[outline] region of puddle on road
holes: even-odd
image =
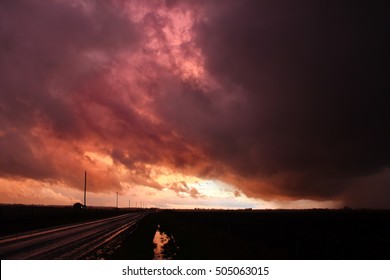
[[[172,259],[176,254],[179,248],[178,247],[173,237],[168,236],[167,234],[161,231],[160,230],[160,226],[158,226],[154,237],[153,242],[155,245],[154,251],[154,255],[153,259],[156,260],[163,260]]]

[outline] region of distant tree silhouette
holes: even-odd
[[[74,209],[81,210],[83,207],[84,206],[80,203],[78,202],[74,204],[73,207]]]

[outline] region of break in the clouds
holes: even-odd
[[[388,9],[387,4],[340,1],[317,3],[310,1],[130,1],[43,1],[22,0],[0,3],[0,170],[2,194],[9,192],[9,184],[24,191],[38,189],[39,183],[55,192],[57,200],[66,195],[64,189],[82,189],[83,173],[87,169],[90,190],[96,195],[117,191],[155,197],[155,205],[203,205],[208,202],[218,205],[243,205],[237,200],[247,197],[293,205],[294,201],[337,201],[356,207],[389,207],[390,161],[389,107],[387,100],[390,88],[387,67],[389,62]],[[234,187],[227,196],[201,185],[209,180],[219,180]],[[70,190],[64,203],[75,199]]]

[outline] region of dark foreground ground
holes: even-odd
[[[58,226],[92,220],[110,217],[131,212],[138,212],[143,210],[137,209],[102,207],[88,207],[87,210],[74,208],[71,206],[49,206],[27,205],[0,205],[0,236],[17,233],[49,227]]]
[[[161,211],[151,216],[140,225],[138,234],[131,236],[114,257],[118,259],[149,259],[153,256],[151,242],[158,223],[161,230],[171,237],[171,242],[164,246],[166,258],[181,259],[325,259],[390,259],[390,211],[346,210],[312,210],[296,211]]]
[[[115,245],[115,251],[102,257],[109,259],[152,259],[154,255],[154,248],[153,239],[158,226],[160,230],[170,237],[170,242],[164,245],[164,252],[165,258],[180,259],[199,259],[203,260],[214,259],[364,259],[372,260],[383,259],[390,259],[390,211],[352,210],[286,210],[242,211],[175,211],[171,210],[155,211],[148,210],[151,214],[141,221],[136,228],[122,236],[119,245]],[[0,208],[0,236],[30,230],[116,215],[131,211],[142,211],[138,209],[90,208],[85,212],[69,207],[5,206]]]

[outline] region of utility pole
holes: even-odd
[[[117,194],[116,205],[117,209],[118,207],[118,192],[115,194]]]
[[[130,199],[129,201],[129,209],[130,207]]]
[[[85,174],[84,187],[84,208],[86,208],[86,192],[87,178],[87,173],[85,170]]]

